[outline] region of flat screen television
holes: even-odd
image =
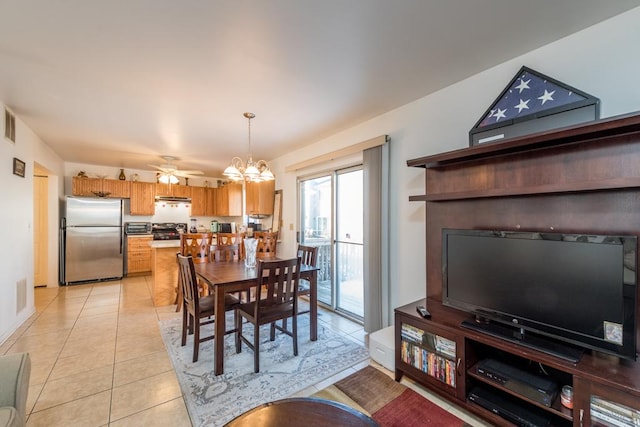
[[[533,347],[577,362],[583,349],[591,349],[629,359],[636,359],[636,343],[637,281],[636,266],[637,236],[577,234],[513,231],[443,229],[442,241],[443,304],[475,315],[475,319],[467,321],[463,325]]]

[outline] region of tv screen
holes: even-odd
[[[467,230],[443,229],[443,304],[472,313],[477,317],[511,326],[523,333],[529,331],[542,336],[631,359],[636,358],[636,262],[637,236],[592,235],[511,231]]]

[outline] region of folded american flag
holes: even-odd
[[[571,109],[570,104],[577,103],[581,104],[592,97],[575,89],[558,82],[527,68],[523,67],[510,84],[485,114],[480,122],[476,125],[476,129],[503,122],[527,117],[532,118],[542,112],[563,107],[561,110]]]

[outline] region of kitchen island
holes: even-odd
[[[154,306],[162,306],[175,304],[178,273],[176,258],[176,253],[180,251],[180,240],[158,240],[149,242],[152,252],[152,297]]]

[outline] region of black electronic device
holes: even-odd
[[[636,270],[638,236],[555,233],[527,231],[463,230],[443,229],[442,241],[443,304],[472,313],[480,321],[473,326],[481,332],[486,325],[487,333],[500,336],[500,328],[505,330],[503,337],[557,356],[562,350],[558,342],[595,350],[634,360],[636,356],[637,275]],[[566,355],[567,360],[577,361],[574,355]]]
[[[476,373],[498,384],[511,391],[543,405],[550,407],[557,395],[558,389],[558,385],[552,380],[531,373],[494,359],[482,359],[476,366]]]
[[[424,318],[427,319],[431,317],[431,315],[427,309],[424,306],[420,305],[416,307],[417,312]]]
[[[476,386],[469,392],[468,399],[473,402],[519,426],[532,427],[544,427],[550,425],[552,416],[541,409],[530,406],[525,407],[522,402],[504,393],[501,393],[496,390],[491,390],[486,387]]]

